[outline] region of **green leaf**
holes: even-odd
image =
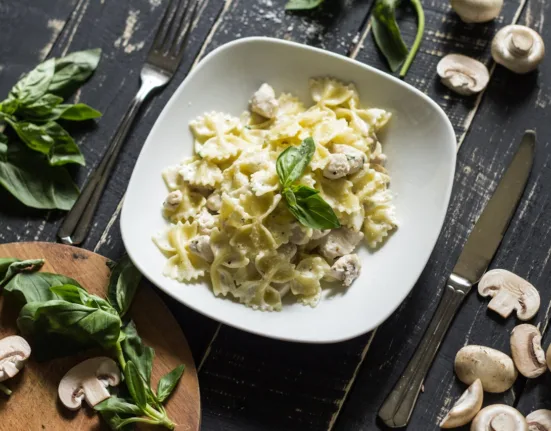
[[[74,105],[61,105],[60,108],[64,110],[62,110],[57,118],[70,121],[81,121],[93,119],[103,116],[100,112],[83,103],[79,103]]]
[[[15,112],[16,112],[20,105],[18,100],[10,96],[8,96],[8,98],[1,103],[0,104],[0,113],[3,113],[2,112],[6,114],[11,115]]]
[[[101,55],[101,49],[98,48],[89,50],[74,52],[64,57],[55,60],[55,72],[48,88],[48,92],[65,97],[73,92],[81,86],[93,73],[97,68]]]
[[[138,406],[127,401],[121,398],[112,395],[111,397],[98,404],[94,406],[94,410],[101,412],[109,412],[123,414],[129,414],[138,416],[143,414],[142,410]]]
[[[124,327],[123,331],[126,336],[124,340],[120,343],[124,354],[127,359],[133,361],[143,379],[149,387],[151,380],[151,373],[153,365],[154,351],[151,347],[145,346],[138,334],[134,323],[131,321]]]
[[[4,288],[4,295],[11,297],[21,305],[33,302],[45,302],[59,298],[51,291],[51,287],[66,285],[79,285],[77,281],[71,278],[62,275],[43,272],[21,272],[16,275],[8,282]]]
[[[49,87],[53,80],[55,68],[55,63],[54,59],[49,59],[39,65],[34,69],[25,75],[11,90],[9,96],[14,99],[17,99],[20,104],[29,104],[41,98],[47,92]]]
[[[285,7],[286,10],[308,10],[313,9],[319,6],[323,1],[324,0],[289,0]]]
[[[301,185],[294,185],[291,189],[296,197],[296,199],[305,199],[313,195],[319,194],[321,192],[318,190],[307,186]]]
[[[20,262],[20,260],[15,258],[0,258],[0,280],[4,278],[11,264],[18,262]]]
[[[47,161],[38,154],[25,148],[17,143],[10,143],[9,149],[0,142],[0,185],[6,189],[16,198],[27,206],[42,209],[53,209],[70,210],[79,195],[79,190],[64,167],[51,167]]]
[[[144,410],[147,404],[147,394],[144,382],[136,366],[132,361],[128,361],[124,370],[125,379],[126,385],[132,397],[137,406],[142,410]]]
[[[9,123],[14,129],[21,140],[30,148],[36,151],[47,155],[50,165],[54,166],[58,166],[70,163],[75,163],[84,166],[85,164],[84,158],[79,148],[67,131],[55,122],[51,121],[43,125],[39,125],[28,122],[13,122],[9,121]]]
[[[158,401],[162,403],[168,398],[175,388],[183,374],[185,367],[183,364],[163,376],[158,383],[157,396]]]
[[[283,190],[283,194],[289,206],[293,207],[296,206],[297,203],[296,198],[294,193],[291,188],[287,188]]]
[[[52,113],[53,109],[55,108],[63,102],[63,98],[47,93],[37,100],[29,104],[20,105],[14,114],[21,118],[38,117],[42,117]]]
[[[340,223],[336,215],[333,210],[325,200],[317,193],[313,193],[310,191],[299,191],[297,196],[296,194],[296,205],[288,205],[289,210],[301,224],[307,227],[320,230],[337,228],[340,227]]]
[[[20,261],[15,261],[10,264],[5,272],[3,270],[6,260],[9,262],[10,258],[6,259],[0,259],[0,288],[4,286],[16,275],[24,271],[38,271],[42,267],[44,263],[44,259],[39,259]]]
[[[276,163],[276,167],[280,182],[284,188],[290,186],[295,181],[299,179],[310,162],[315,151],[315,144],[312,138],[308,137],[297,147],[290,147],[283,151],[279,156]]]
[[[377,45],[387,60],[392,71],[396,72],[405,60],[408,54],[408,49],[403,40],[395,16],[396,8],[401,0],[377,0],[372,13],[372,31]]]
[[[45,302],[30,302],[23,307],[17,320],[17,324],[23,335],[31,338],[41,328],[50,333],[61,334],[83,343],[92,342],[106,349],[112,348],[116,344],[119,337],[121,322],[119,317],[102,309],[86,306],[56,299]]]
[[[140,273],[126,254],[114,267],[111,274],[108,289],[108,299],[111,304],[119,313],[122,318],[126,314],[130,307],[142,277],[141,273]]]

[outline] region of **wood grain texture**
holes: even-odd
[[[106,353],[95,352],[72,357],[62,358],[39,363],[31,359],[20,374],[5,383],[14,391],[10,399],[0,395],[0,429],[20,429],[39,430],[58,430],[62,429],[83,430],[106,428],[91,408],[83,408],[77,412],[69,412],[58,402],[57,389],[59,382],[66,372],[84,359]],[[169,417],[177,424],[177,430],[199,430],[200,418],[200,407],[199,386],[194,362],[186,340],[179,326],[150,286],[142,282],[129,313],[145,343],[155,349],[155,358],[152,373],[152,384],[155,388],[160,378],[180,364],[186,365],[184,375],[166,405]],[[92,252],[58,244],[44,243],[14,243],[0,245],[0,257],[15,257],[22,260],[44,258],[46,262],[42,271],[62,274],[75,279],[91,293],[105,297],[110,273],[109,260]],[[17,333],[15,322],[17,310],[0,295],[0,339]]]

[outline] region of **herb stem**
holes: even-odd
[[[153,408],[148,404],[145,409],[144,412],[146,415],[158,421],[158,424],[170,429],[174,429],[175,427],[174,423],[167,417],[166,412],[162,413],[159,412]]]
[[[124,371],[126,367],[126,362],[120,342],[116,342],[118,343],[115,346],[115,351],[117,358],[117,359],[124,373]]]
[[[418,27],[416,37],[412,46],[405,61],[399,74],[400,78],[404,78],[408,71],[421,45],[424,32],[425,24],[425,16],[423,8],[420,0],[410,0],[416,11],[418,19]]]
[[[0,384],[0,392],[4,393],[6,396],[10,396],[12,393],[12,391],[7,387],[1,383]]]

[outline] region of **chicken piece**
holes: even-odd
[[[339,257],[352,253],[357,245],[362,240],[364,236],[362,232],[356,232],[350,229],[343,227],[333,230],[321,240],[320,248],[320,252],[329,262]]]
[[[331,229],[321,230],[317,229],[313,229],[312,235],[311,238],[313,240],[318,240],[324,237],[330,233],[331,231]]]
[[[209,210],[216,213],[220,212],[222,202],[220,193],[214,192],[207,198],[206,205]]]
[[[198,215],[196,219],[198,226],[199,233],[206,235],[209,235],[216,224],[216,217],[211,214],[206,208],[202,208],[201,212]]]
[[[310,239],[310,234],[309,236],[308,228],[304,227],[297,222],[292,224],[291,233],[289,240],[290,243],[298,245],[304,245],[308,243]]]
[[[356,254],[347,254],[338,259],[331,267],[331,275],[335,278],[342,281],[343,286],[348,287],[351,285],[354,280],[358,277],[361,270],[361,262],[359,258]]]
[[[294,257],[297,251],[297,247],[296,245],[291,243],[281,245],[277,250],[279,254],[280,253],[287,257],[290,260]]]
[[[212,249],[210,245],[210,240],[209,236],[205,235],[200,235],[191,240],[189,244],[189,248],[192,253],[202,258],[206,261],[210,263],[214,260],[214,255]]]
[[[350,165],[347,156],[344,154],[331,154],[328,158],[329,160],[323,171],[323,176],[329,179],[336,179],[344,177],[350,172]]]
[[[355,148],[348,145],[336,144],[332,147],[335,154],[344,154],[346,157],[349,165],[349,169],[348,174],[354,173],[360,170],[367,161],[366,155],[361,151]]]
[[[272,119],[276,117],[277,112],[278,108],[278,102],[275,96],[274,90],[269,84],[263,83],[260,87],[254,94],[250,102],[250,107],[251,111],[259,115],[268,119]]]
[[[174,191],[170,192],[167,196],[163,204],[163,207],[168,210],[174,210],[179,206],[182,201],[183,197],[182,193],[179,189]]]

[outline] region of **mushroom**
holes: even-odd
[[[493,298],[489,303],[488,308],[496,312],[506,319],[515,309],[519,319],[525,321],[531,319],[537,312],[540,306],[540,299],[538,291],[527,281],[509,271],[501,269],[497,269],[486,272],[478,284],[478,291],[481,296],[485,297],[489,296]]]
[[[523,415],[517,410],[509,406],[501,404],[497,404],[488,406],[481,410],[474,419],[471,425],[471,431],[529,431],[527,422]]]
[[[506,354],[494,349],[488,347],[475,345],[468,345],[459,350],[456,356],[454,366],[457,377],[464,383],[468,385],[473,384],[478,379],[480,379],[484,390],[493,393],[501,393],[506,391],[512,386],[516,379],[518,374],[512,359]]]
[[[551,410],[544,409],[540,409],[533,412],[529,414],[526,418],[528,425],[528,431],[551,431]]]
[[[503,0],[451,0],[451,7],[465,23],[480,23],[490,21],[496,18],[500,14],[503,4]]]
[[[547,365],[550,371],[551,371],[551,346],[550,344],[546,353],[546,359]]]
[[[537,327],[529,324],[523,324],[515,327],[512,332],[510,340],[512,355],[513,360],[519,372],[524,376],[528,378],[536,378],[545,372],[546,368],[546,361],[545,354],[541,346],[541,334]]]
[[[530,28],[520,25],[508,25],[499,30],[494,37],[491,48],[492,56],[496,62],[502,65],[517,74],[524,74],[535,70],[544,58],[545,50],[543,39],[537,32]]]
[[[476,379],[474,383],[465,391],[452,407],[440,424],[440,428],[455,428],[465,425],[471,421],[481,409],[483,401],[483,387],[480,379]]]
[[[105,357],[96,357],[84,361],[77,365],[67,372],[61,381],[58,388],[58,394],[60,399],[64,406],[71,410],[77,410],[81,407],[83,397],[92,408],[93,407],[111,396],[106,386],[115,386],[119,384],[120,380],[120,371],[116,363],[111,358]]]
[[[487,67],[481,62],[470,57],[458,54],[449,54],[442,58],[437,65],[437,72],[440,77],[442,84],[461,95],[470,95],[478,93],[485,89],[489,81],[490,76]]]
[[[0,383],[15,376],[23,368],[31,353],[31,348],[25,339],[19,336],[9,336],[0,340]]]

